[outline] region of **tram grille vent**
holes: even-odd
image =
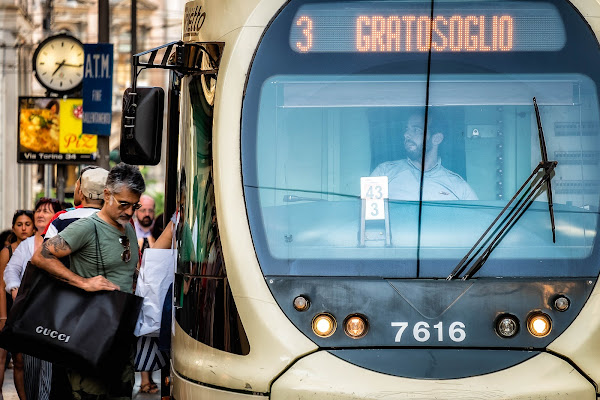
[[[562,180],[558,181],[553,181],[552,185],[556,194],[596,194],[600,193],[600,181],[598,180],[571,181],[567,180]]]
[[[581,122],[555,122],[554,125],[555,136],[597,136],[600,130],[600,122],[592,121],[585,121]]]
[[[598,165],[600,158],[600,151],[554,151],[554,159],[558,161],[559,165]]]

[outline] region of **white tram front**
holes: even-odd
[[[592,0],[533,0],[371,0],[206,0],[188,3],[181,42],[168,64],[173,71],[168,97],[167,208],[178,209],[177,246],[172,355],[172,399],[484,399],[597,399],[600,380],[600,293],[596,286],[600,265],[598,226],[600,198],[600,54],[597,34],[600,27],[600,4]],[[137,121],[148,120],[138,108]]]

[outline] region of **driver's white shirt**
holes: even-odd
[[[423,201],[451,200],[477,200],[478,197],[466,181],[459,175],[445,168],[441,164],[441,159],[439,158],[434,167],[424,172],[423,183]],[[420,193],[421,170],[414,165],[408,158],[401,160],[385,162],[376,167],[370,176],[387,176],[389,196],[390,200],[405,200],[418,201]]]

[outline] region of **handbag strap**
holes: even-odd
[[[95,233],[96,247],[96,257],[100,259],[102,267],[103,272],[103,276],[106,277],[106,273],[105,266],[103,260],[102,253],[100,247],[98,234],[96,226],[96,224],[92,219],[94,226]],[[100,272],[97,264],[97,272],[100,276]]]

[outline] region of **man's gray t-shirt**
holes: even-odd
[[[138,261],[138,246],[134,228],[129,224],[125,227],[126,233],[121,233],[118,229],[102,220],[99,216],[95,214],[87,218],[83,218],[71,224],[58,234],[68,243],[72,251],[70,258],[70,269],[77,274],[85,278],[103,275],[110,281],[119,286],[121,291],[131,292],[134,272]],[[131,255],[131,260],[127,264],[122,260],[121,255],[125,249],[119,242],[119,238],[125,235],[129,238]],[[97,252],[94,224],[96,226],[100,247]],[[101,260],[105,266],[103,270]]]
[[[477,195],[463,178],[459,175],[445,168],[441,164],[441,160],[439,160],[434,167],[424,172],[423,189],[423,200],[428,201],[451,200],[478,200]],[[418,201],[420,192],[421,170],[407,159],[397,161],[385,162],[376,167],[370,176],[388,176],[388,182],[389,198],[392,200],[407,200]]]

